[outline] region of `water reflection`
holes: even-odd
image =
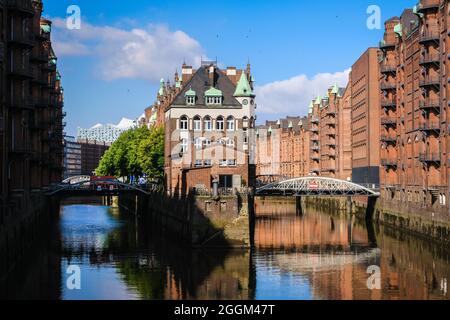
[[[61,218],[56,227],[48,231],[40,249],[29,256],[29,261],[0,285],[0,298],[47,299],[448,299],[447,280],[450,275],[449,254],[445,247],[398,231],[383,227],[367,228],[365,223],[345,214],[324,213],[305,208],[303,216],[295,216],[295,203],[291,201],[258,201],[254,236],[255,248],[251,251],[189,250],[177,243],[172,242],[158,230],[117,209],[94,205],[69,205],[61,207]],[[69,290],[65,284],[69,276],[66,272],[68,265],[79,265],[81,269],[81,290]],[[367,268],[373,265],[379,266],[381,270],[381,290],[370,290],[367,286]]]

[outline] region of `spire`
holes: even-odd
[[[160,87],[158,93],[159,96],[163,96],[164,94],[164,86],[165,88],[164,80],[165,79],[161,78],[160,83]]]
[[[253,92],[247,78],[246,74],[243,72],[241,75],[240,80],[238,81],[234,95],[234,97],[251,97],[253,96]]]

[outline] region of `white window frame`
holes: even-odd
[[[233,116],[229,116],[226,121],[226,125],[227,131],[235,131],[235,120]]]
[[[225,127],[225,121],[224,117],[220,116],[218,118],[217,116],[216,123],[216,130],[219,131],[223,132]]]
[[[196,137],[194,140],[194,145],[196,150],[200,150],[203,149],[203,141],[202,141],[203,139],[199,137]]]
[[[205,116],[207,117],[204,117],[203,122],[205,132],[206,131],[212,131],[212,118],[209,116]]]
[[[182,140],[181,138],[180,145],[181,147],[180,152],[183,153],[187,153],[189,149],[189,146],[188,139],[183,138]]]
[[[195,105],[196,99],[196,97],[194,96],[187,96],[186,99],[186,104],[189,105]]]
[[[202,121],[200,117],[199,116],[195,116],[193,121],[194,123],[194,131],[198,132],[202,130]]]
[[[180,130],[185,130],[185,131],[189,130],[189,118],[186,116],[182,116],[179,121],[180,125]]]

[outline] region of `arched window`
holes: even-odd
[[[219,131],[223,131],[224,129],[224,118],[221,116],[219,116],[216,121],[216,130]]]
[[[194,122],[194,131],[201,131],[201,120],[199,116],[195,116],[193,120]]]
[[[180,119],[180,129],[183,130],[188,130],[188,120],[187,116],[182,116]]]
[[[204,119],[204,130],[207,131],[211,131],[212,129],[212,121],[210,117],[208,116],[207,115]]]
[[[234,139],[229,138],[228,140],[227,138],[226,145],[228,147],[233,148],[235,144],[234,141]]]
[[[234,131],[235,129],[235,119],[231,116],[230,115],[227,119],[227,130],[230,131]]]

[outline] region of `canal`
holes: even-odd
[[[295,215],[295,202],[285,201],[256,201],[257,213],[254,234],[255,249],[251,251],[215,250],[189,250],[171,241],[157,229],[145,225],[120,209],[94,204],[87,205],[69,204],[61,206],[60,218],[54,226],[42,232],[42,239],[24,262],[0,282],[0,298],[19,299],[253,299],[449,299],[448,282],[450,275],[450,254],[446,246],[382,226],[372,226],[344,213],[327,213],[305,208],[303,216]],[[73,288],[74,270],[79,270],[79,288]]]

